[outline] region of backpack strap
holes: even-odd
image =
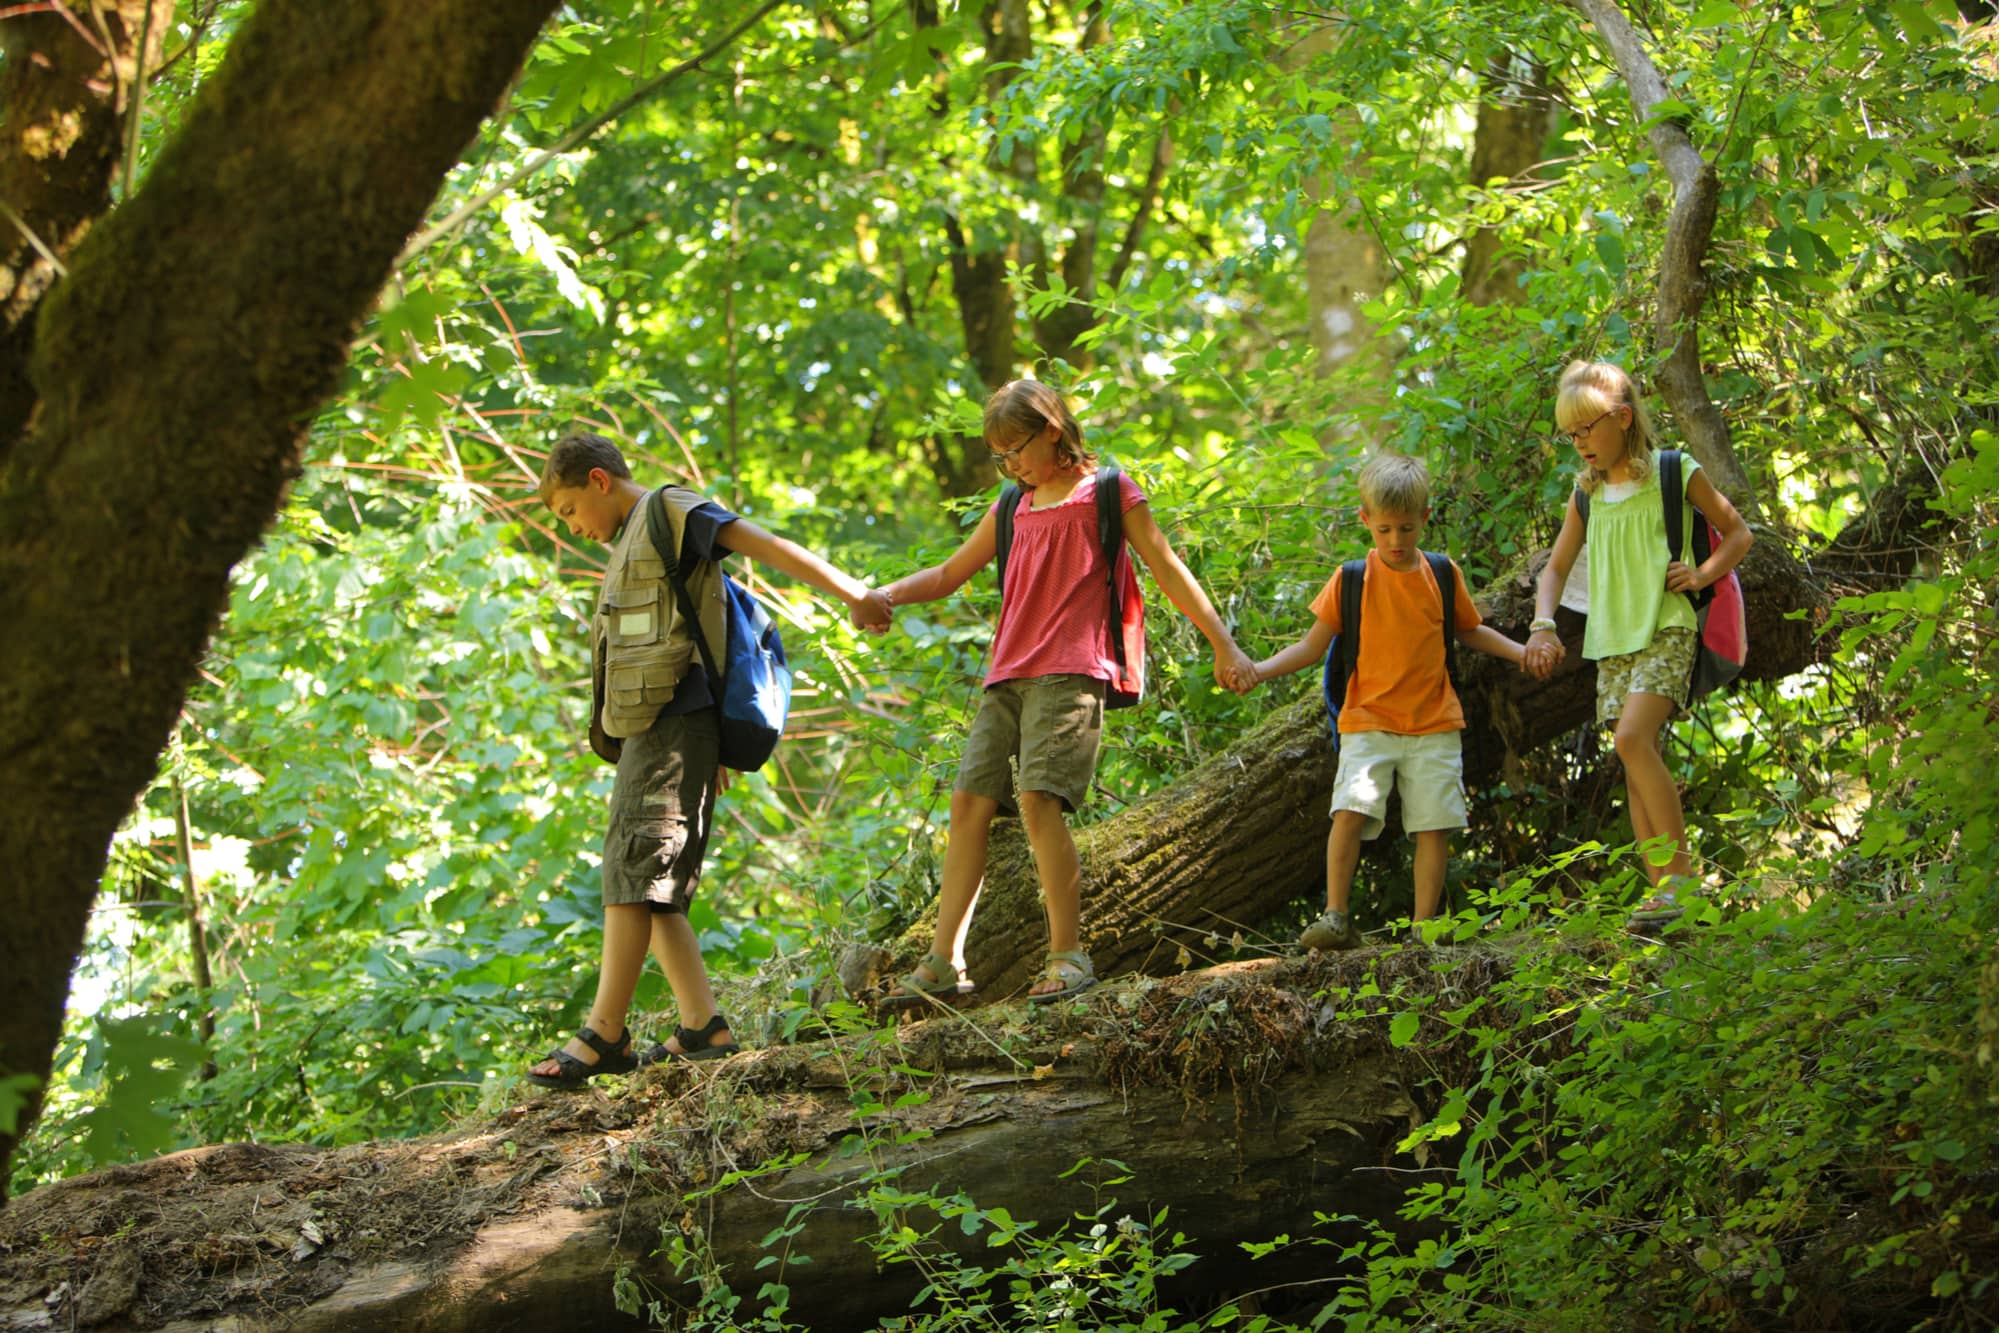
[[[1683,454],[1681,450],[1660,450],[1657,460],[1667,543],[1670,561],[1681,561],[1686,519],[1683,486]],[[1697,513],[1700,521],[1693,523],[1689,546],[1689,563],[1697,566],[1706,561],[1712,552],[1705,518]],[[1711,587],[1689,595],[1692,605],[1698,610],[1707,605],[1714,595]]]
[[[1121,631],[1123,623],[1123,605],[1122,590],[1118,576],[1118,561],[1125,556],[1125,544],[1122,526],[1122,488],[1119,484],[1120,470],[1115,464],[1107,464],[1096,470],[1095,495],[1099,542],[1105,559],[1110,607],[1109,614],[1110,634],[1115,660],[1121,669],[1127,665],[1124,637]]]
[[[1357,668],[1360,651],[1360,632],[1362,609],[1362,596],[1368,562],[1363,558],[1346,561],[1342,567],[1340,607],[1342,623],[1342,699],[1337,702],[1344,703],[1345,682]]]
[[[1017,483],[1009,482],[1003,485],[996,507],[996,579],[999,587],[1004,594],[1005,575],[1013,537],[1015,512],[1023,490]]]
[[[1450,558],[1445,554],[1425,552],[1424,556],[1439,589],[1443,605],[1443,637],[1444,659],[1448,681],[1454,693],[1459,695],[1459,683],[1453,646],[1455,639],[1455,611],[1457,582]]]
[[[1572,500],[1580,521],[1587,529],[1589,508],[1589,497],[1586,491],[1579,487],[1573,491]]]
[[[664,498],[666,486],[651,492],[645,502],[649,536],[664,565],[669,581],[675,592],[681,614],[688,624],[718,706],[722,674],[718,671],[696,609],[680,568],[676,544],[672,539]]]

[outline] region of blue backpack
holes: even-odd
[[[726,660],[719,671],[682,573],[666,516],[663,488],[652,493],[646,506],[650,537],[662,559],[710,683],[711,692],[719,698],[719,763],[738,772],[752,772],[767,762],[784,730],[792,691],[792,677],[777,628],[756,599],[726,574],[719,571],[723,587]]]
[[[1368,561],[1364,558],[1346,561],[1342,566],[1340,584],[1340,613],[1342,628],[1329,647],[1323,671],[1323,688],[1334,754],[1338,755],[1340,747],[1338,719],[1350,677],[1359,660],[1362,595]],[[1443,631],[1445,660],[1448,681],[1455,694],[1460,691],[1453,648],[1456,582],[1448,556],[1425,552],[1422,557],[1428,563],[1445,604]]]

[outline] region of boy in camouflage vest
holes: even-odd
[[[634,481],[621,452],[605,437],[578,433],[560,440],[548,458],[539,487],[541,499],[575,536],[606,542],[612,547],[592,625],[592,748],[617,768],[602,862],[605,928],[599,986],[587,1022],[573,1039],[532,1067],[526,1077],[539,1086],[572,1089],[600,1074],[626,1072],[668,1058],[711,1059],[740,1049],[717,1004],[686,910],[700,875],[716,794],[727,783],[717,759],[720,682],[709,680],[641,508],[654,494]],[[687,489],[670,485],[662,491],[668,527],[702,630],[720,658],[723,640],[721,560],[734,552],[789,574],[846,605],[855,623],[879,632],[890,623],[889,601],[818,556]],[[649,947],[667,977],[679,1013],[672,1038],[635,1055],[626,1017]]]

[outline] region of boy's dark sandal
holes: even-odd
[[[693,1029],[677,1026],[673,1035],[682,1049],[676,1052],[664,1042],[656,1043],[638,1056],[637,1067],[644,1068],[673,1060],[703,1061],[723,1058],[741,1052],[741,1046],[733,1040],[719,1045],[711,1045],[711,1039],[719,1033],[729,1029],[729,1024],[719,1010],[701,1029]]]
[[[594,1064],[586,1063],[559,1047],[543,1058],[557,1061],[559,1071],[555,1076],[530,1072],[526,1075],[527,1081],[537,1086],[563,1090],[582,1088],[590,1079],[599,1075],[630,1073],[641,1066],[631,1051],[631,1034],[628,1026],[618,1042],[608,1042],[587,1025],[578,1030],[577,1038],[598,1054],[599,1060]]]

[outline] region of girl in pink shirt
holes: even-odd
[[[1093,962],[1079,944],[1080,859],[1064,817],[1087,796],[1098,751],[1107,683],[1115,677],[1106,559],[1098,541],[1095,460],[1062,396],[1038,381],[1017,380],[996,391],[985,406],[984,435],[997,469],[1021,487],[990,670],[953,793],[938,915],[931,952],[916,969],[898,980],[888,1002],[911,1003],[972,989],[962,974],[965,938],[984,874],[991,821],[1003,812],[1020,814],[1033,854],[1049,920],[1051,954],[1029,997],[1045,1003],[1095,983]],[[1137,485],[1120,473],[1122,530],[1170,600],[1195,623],[1215,649],[1215,678],[1227,688],[1252,677],[1251,664],[1154,521]],[[944,599],[996,557],[997,503],[953,556],[885,588],[893,606]]]

